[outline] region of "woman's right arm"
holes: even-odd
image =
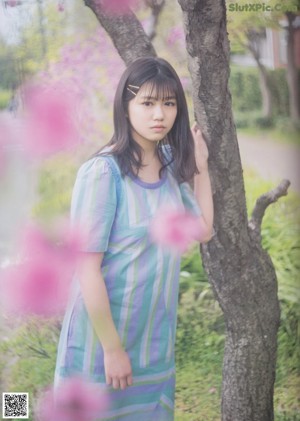
[[[123,348],[112,317],[109,300],[104,280],[100,269],[103,258],[103,253],[99,252],[87,253],[83,253],[77,270],[83,298],[88,314],[98,338],[104,350],[104,363],[106,379],[107,384],[111,385],[116,389],[120,388],[124,389],[128,386],[132,385],[132,373],[130,360],[127,353]]]

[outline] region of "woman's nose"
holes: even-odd
[[[153,116],[155,120],[162,120],[164,117],[164,113],[161,105],[156,105],[154,109],[154,114]]]

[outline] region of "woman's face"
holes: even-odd
[[[142,148],[147,149],[166,136],[173,126],[177,115],[177,104],[175,96],[176,95],[165,98],[157,97],[156,89],[150,89],[151,87],[145,83],[138,91],[136,96],[128,103],[128,116],[130,124],[132,137]]]

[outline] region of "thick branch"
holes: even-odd
[[[106,31],[112,40],[115,47],[126,65],[140,57],[147,56],[156,56],[156,53],[152,45],[141,24],[132,11],[128,10],[126,14],[118,15],[105,12],[101,3],[97,0],[84,0],[85,5],[93,11],[101,25]]]
[[[269,205],[277,201],[279,198],[288,194],[287,190],[291,184],[289,180],[282,180],[280,184],[274,189],[264,194],[257,199],[255,206],[253,210],[251,218],[248,224],[248,226],[256,239],[260,241],[261,237],[261,226],[264,215],[266,210]]]

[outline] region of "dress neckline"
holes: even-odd
[[[167,178],[167,170],[165,169],[164,168],[161,179],[153,183],[146,182],[142,180],[138,177],[134,175],[131,173],[128,174],[129,176],[134,182],[142,187],[149,189],[155,189],[161,187],[165,182]]]

